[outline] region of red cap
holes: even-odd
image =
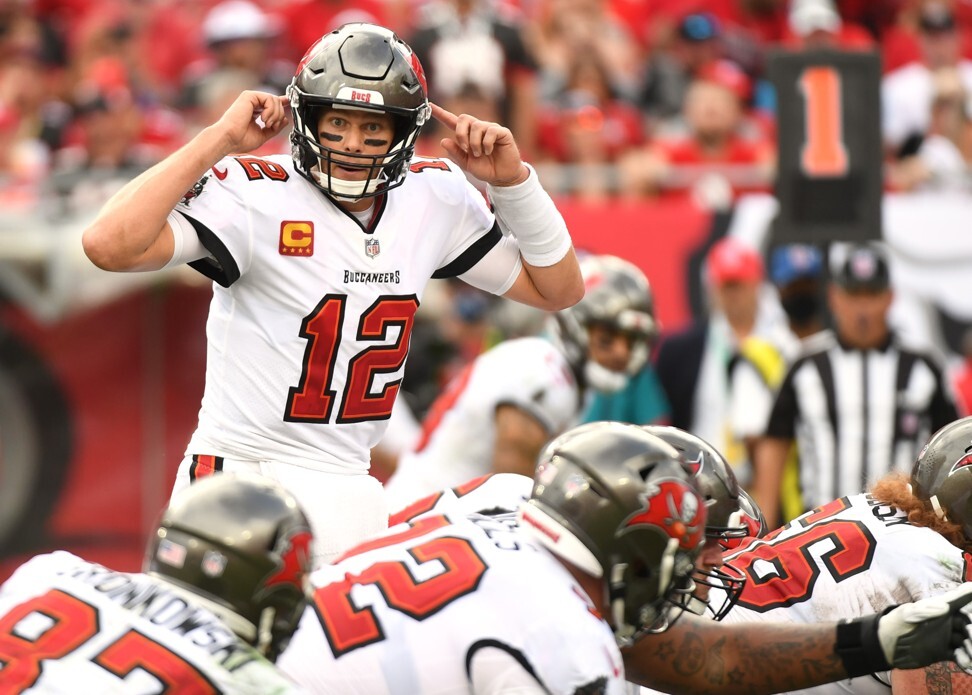
[[[737,96],[741,102],[747,102],[750,97],[751,86],[749,77],[739,65],[729,59],[719,59],[707,63],[699,68],[696,79],[716,84],[725,88]]]
[[[758,282],[763,279],[764,271],[762,259],[759,253],[750,246],[733,237],[725,237],[716,243],[709,252],[707,259],[707,272],[711,284],[718,285],[733,281],[742,282]]]

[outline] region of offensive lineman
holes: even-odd
[[[147,547],[143,574],[117,572],[62,551],[37,556],[20,566],[0,589],[0,693],[112,693],[118,695],[157,692],[248,695],[279,695],[302,692],[271,664],[288,643],[306,604],[304,586],[310,567],[310,533],[308,521],[292,495],[274,482],[255,477],[227,475],[211,478],[173,497]]]
[[[773,621],[801,624],[823,620],[849,619],[905,601],[914,601],[940,594],[972,580],[972,417],[950,423],[937,431],[923,448],[912,469],[910,480],[897,472],[885,476],[866,493],[842,497],[801,516],[761,540],[748,543],[742,551],[725,557],[726,565],[748,576],[738,601],[723,621],[729,623]],[[814,689],[813,693],[890,693],[892,684],[896,692],[914,693],[925,692],[926,684],[947,681],[955,667],[951,664],[936,664],[923,671],[897,671],[874,678],[867,677]]]
[[[479,288],[547,310],[569,307],[583,296],[583,284],[566,225],[532,169],[524,164],[509,129],[429,105],[423,69],[409,47],[390,30],[364,23],[348,24],[322,37],[302,58],[286,98],[247,90],[218,120],[178,151],[125,186],[106,205],[82,238],[85,252],[98,267],[116,271],[148,271],[187,263],[215,281],[207,328],[207,376],[198,425],[178,471],[174,492],[215,471],[249,470],[281,481],[303,501],[317,533],[316,560],[324,560],[386,527],[387,511],[380,482],[368,475],[370,451],[384,431],[400,386],[415,311],[429,279],[457,276]],[[414,158],[415,139],[431,115],[454,133],[441,142],[452,160]],[[292,156],[245,156],[285,128],[289,103],[293,119]],[[485,181],[495,214],[463,174]]]
[[[958,608],[972,598],[972,585],[935,600],[842,624],[807,626],[799,633],[778,625],[730,626],[680,613],[703,537],[707,509],[676,449],[635,425],[599,421],[568,431],[549,444],[539,458],[531,497],[516,514],[490,509],[471,514],[431,511],[356,547],[334,565],[321,568],[312,575],[313,598],[280,668],[313,693],[353,694],[510,693],[561,695],[626,693],[625,679],[681,693],[764,693],[828,681],[894,664],[910,668],[953,656],[972,669],[963,641],[967,634],[968,616]]]

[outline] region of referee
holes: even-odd
[[[892,298],[888,262],[878,246],[867,244],[852,246],[831,279],[827,294],[835,330],[822,332],[804,342],[804,354],[793,363],[778,391],[765,431],[756,448],[752,490],[772,529],[779,525],[781,495],[800,495],[799,507],[808,510],[829,501],[867,489],[868,483],[892,470],[909,471],[920,449],[931,433],[958,417],[955,407],[945,388],[941,368],[926,354],[906,349],[897,342],[886,321]],[[792,442],[797,443],[801,470],[793,489],[781,489],[782,470]]]

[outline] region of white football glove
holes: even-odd
[[[877,636],[886,659],[892,667],[906,669],[923,667],[940,661],[955,660],[963,670],[972,672],[972,643],[969,638],[970,611],[972,607],[972,582],[967,582],[959,587],[939,596],[900,605],[878,618]]]
[[[972,608],[972,583],[966,583],[959,587],[939,596],[890,608],[881,614],[839,623],[837,629],[836,653],[841,658],[849,676],[853,677],[886,670],[890,668],[913,669],[944,661],[954,660],[964,669],[972,673],[972,634],[969,630]]]

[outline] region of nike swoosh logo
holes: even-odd
[[[221,171],[214,166],[213,165],[212,170],[216,177],[220,180],[224,180],[228,174],[228,170]]]

